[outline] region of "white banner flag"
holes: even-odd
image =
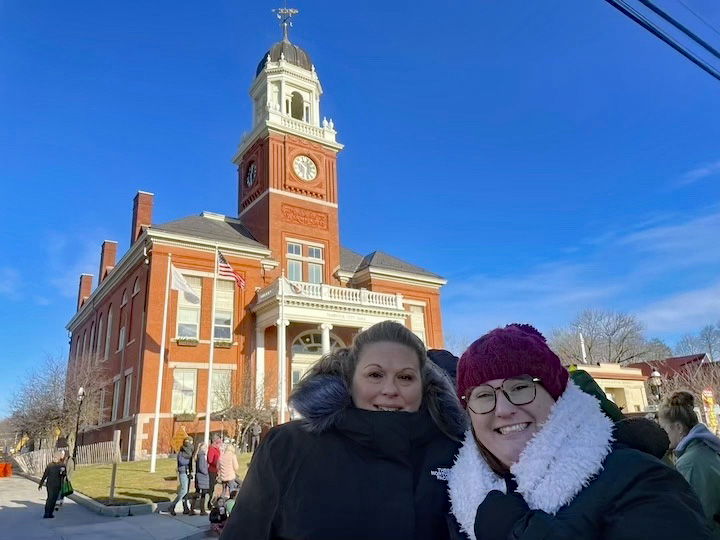
[[[172,276],[171,285],[171,289],[183,292],[186,300],[193,304],[200,304],[200,298],[196,291],[189,285],[184,277],[178,269],[173,265],[171,265],[171,272]]]

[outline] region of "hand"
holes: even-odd
[[[519,494],[505,494],[494,489],[486,497],[477,510],[474,527],[476,538],[482,540],[504,539],[508,537],[515,524],[531,511],[527,504]]]
[[[38,490],[41,490],[42,489],[42,485],[38,485]]]

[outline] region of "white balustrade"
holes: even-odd
[[[377,307],[384,307],[396,309],[403,309],[402,295],[375,292],[364,289],[345,288],[324,284],[290,281],[288,280],[283,292],[284,296],[288,298],[309,298],[335,302]],[[280,284],[279,280],[258,292],[258,304],[280,295]]]

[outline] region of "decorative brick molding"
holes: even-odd
[[[328,216],[322,213],[286,204],[283,204],[281,210],[283,222],[291,223],[319,229],[328,230]]]

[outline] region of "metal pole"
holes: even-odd
[[[82,402],[82,397],[78,396],[78,405],[76,425],[75,438],[75,442],[73,450],[73,469],[77,468],[76,467],[76,458],[78,445],[79,427],[80,417]]]
[[[210,432],[210,426],[212,399],[212,376],[214,356],[215,307],[217,283],[218,244],[215,245],[213,276],[213,288],[211,314],[211,325],[210,348],[208,372],[207,395],[204,440],[205,444],[209,446]]]
[[[170,252],[168,259],[166,275],[165,292],[163,315],[163,319],[158,367],[158,373],[154,424],[151,453],[150,473],[156,472],[157,451],[161,397],[165,348],[167,325],[167,316],[170,278],[172,262],[172,255]]]

